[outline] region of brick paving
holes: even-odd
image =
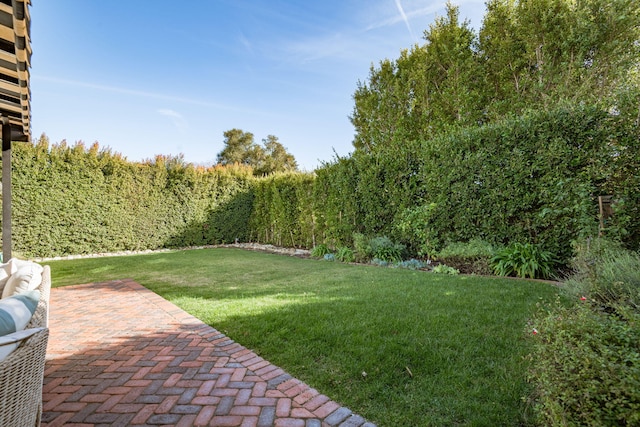
[[[43,426],[149,426],[168,425],[172,426],[307,427],[375,427],[371,423],[295,378],[164,299],[131,280],[124,280],[51,289],[50,333],[43,392]]]

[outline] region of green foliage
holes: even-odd
[[[407,208],[399,214],[395,226],[398,231],[400,236],[411,248],[415,248],[417,254],[421,256],[428,256],[433,254],[438,244],[437,234],[432,230],[427,227],[430,220],[432,213],[437,206],[436,203],[429,203]]]
[[[370,264],[375,265],[381,267],[388,267],[392,264],[389,261],[380,259],[378,258],[374,258],[369,261]]]
[[[224,149],[217,156],[217,162],[221,165],[228,165],[239,164],[252,167],[254,175],[259,176],[267,175],[278,172],[289,172],[297,170],[297,163],[293,155],[287,152],[286,148],[279,142],[277,137],[273,135],[269,135],[266,139],[263,139],[263,146],[254,143],[254,134],[238,129],[232,129],[224,132]]]
[[[245,239],[248,233],[248,214],[251,210],[253,201],[250,189],[251,171],[244,167],[197,168],[184,162],[182,157],[159,156],[141,163],[133,163],[95,144],[87,149],[81,142],[69,147],[65,142],[53,146],[44,135],[35,144],[17,143],[13,145],[13,233],[14,251],[26,257],[40,257],[211,244]]]
[[[424,191],[436,200],[437,206],[431,213],[427,226],[437,231],[439,239],[446,241],[465,241],[480,236],[491,243],[500,244],[516,241],[531,241],[542,245],[564,262],[572,255],[570,242],[578,238],[596,232],[598,211],[596,195],[608,190],[603,189],[613,166],[616,151],[623,147],[632,147],[640,129],[630,129],[616,117],[593,107],[560,107],[554,111],[533,113],[497,124],[460,132],[425,142]],[[635,217],[635,208],[628,206],[626,212]],[[614,193],[627,190],[619,187]]]
[[[534,350],[530,357],[531,365],[529,380],[536,386],[532,400],[541,424],[557,426],[574,425],[640,425],[640,313],[640,255],[623,249],[619,243],[606,239],[588,239],[575,244],[576,254],[572,263],[575,273],[565,282],[570,304],[552,306],[549,311],[540,313],[534,323],[537,333],[534,339]]]
[[[323,257],[322,256],[323,260],[332,262],[337,260],[335,254],[331,253],[327,253]]]
[[[431,265],[429,264],[431,263],[411,258],[413,259],[411,259],[399,262],[395,265],[399,268],[403,268],[411,270],[422,270],[426,269]]]
[[[595,104],[605,108],[615,106],[620,110],[627,108],[616,99],[621,89],[634,91],[640,87],[637,58],[640,54],[640,6],[636,0],[594,0],[575,2],[564,0],[518,1],[492,0],[487,3],[487,12],[477,35],[473,32],[468,21],[461,21],[458,7],[448,4],[446,14],[438,18],[424,33],[425,44],[401,52],[397,60],[384,59],[377,67],[372,66],[367,81],[359,82],[353,96],[355,105],[351,120],[357,132],[354,141],[355,150],[372,153],[380,149],[400,149],[403,141],[394,137],[399,132],[408,140],[430,139],[462,127],[478,127],[512,115],[520,115],[529,110],[550,110],[561,102]]]
[[[355,256],[354,252],[351,248],[342,246],[344,247],[339,247],[336,251],[335,256],[337,260],[342,262],[349,263],[354,262],[355,260]]]
[[[397,262],[401,261],[403,257],[404,247],[402,244],[395,243],[389,238],[385,236],[380,236],[369,239],[365,248],[365,254],[368,259],[377,259],[389,262]]]
[[[495,273],[502,276],[508,276],[513,275],[523,278],[547,278],[551,276],[555,262],[553,255],[549,252],[544,250],[537,245],[526,243],[525,244],[516,242],[501,250],[493,257],[492,261]]]
[[[311,256],[316,258],[320,258],[325,257],[323,256],[332,252],[328,247],[326,244],[320,244],[318,245],[313,247],[311,251]]]
[[[488,275],[493,273],[491,262],[496,253],[496,249],[492,244],[480,239],[473,239],[465,243],[461,242],[451,243],[446,246],[435,254],[437,259],[441,262],[452,266],[466,274],[479,274]]]
[[[533,398],[535,412],[541,425],[556,426],[582,425],[595,426],[640,425],[640,327],[640,312],[629,312],[623,318],[592,310],[588,304],[580,303],[570,307],[558,306],[534,323],[539,334],[533,336],[534,350],[530,357],[529,380],[536,386]]]
[[[459,270],[453,267],[449,266],[445,264],[439,264],[434,267],[433,266],[432,272],[438,274],[454,275],[458,275],[460,272]]]
[[[255,197],[249,224],[250,233],[252,240],[286,247],[313,247],[318,240],[313,194],[314,177],[310,174],[302,173],[282,173],[256,179],[252,183],[252,187]]]
[[[640,313],[640,255],[622,248],[618,243],[603,239],[594,239],[576,245],[576,256],[572,262],[576,273],[566,281],[567,287],[575,296],[583,296],[598,309],[613,312],[622,306]]]

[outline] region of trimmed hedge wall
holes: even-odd
[[[310,248],[316,244],[317,228],[313,198],[314,176],[310,174],[292,173],[284,173],[261,178],[253,182],[252,188],[255,199],[249,223],[251,240],[264,243],[288,247],[299,247]]]
[[[640,183],[637,172],[640,158],[640,132],[637,122],[595,108],[583,106],[531,113],[495,124],[461,130],[424,142],[408,142],[369,154],[357,152],[348,158],[340,158],[317,171],[316,199],[328,243],[350,243],[354,231],[369,235],[387,235],[406,244],[414,252],[428,253],[440,249],[449,242],[464,242],[478,238],[497,244],[516,242],[538,243],[564,261],[571,255],[571,243],[575,238],[597,235],[599,218],[597,196],[611,194],[616,200],[614,217],[607,222],[607,235],[623,239],[631,248],[637,248],[640,241]]]
[[[558,108],[552,111],[537,112],[476,128],[461,130],[427,141],[400,141],[371,153],[358,152],[325,164],[312,174],[302,173],[279,174],[255,179],[250,168],[237,166],[197,168],[177,158],[159,156],[149,162],[133,163],[95,145],[87,149],[81,143],[71,147],[64,144],[50,146],[45,136],[35,144],[15,143],[13,155],[14,206],[13,215],[14,251],[23,257],[47,256],[211,244],[250,240],[284,246],[310,248],[322,243],[335,247],[352,246],[354,233],[372,237],[387,236],[406,245],[411,255],[428,255],[450,243],[480,239],[496,245],[517,242],[537,243],[564,261],[570,257],[572,240],[598,234],[598,195],[614,194],[615,214],[606,224],[608,237],[619,237],[633,250],[640,244],[640,134],[638,122],[591,107]]]
[[[37,257],[188,246],[244,240],[248,237],[248,220],[252,205],[251,169],[236,167],[203,169],[186,164],[182,159],[158,156],[152,161],[133,163],[107,150],[99,150],[97,143],[88,149],[80,143],[72,147],[62,144],[50,146],[44,136],[35,144],[14,143],[13,148],[13,249],[16,256]]]

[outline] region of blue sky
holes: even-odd
[[[312,171],[324,161],[352,152],[353,128],[348,118],[353,108],[352,96],[359,80],[366,81],[370,66],[385,58],[396,59],[400,51],[422,41],[423,32],[436,17],[444,14],[446,1],[434,0],[47,0],[34,2],[31,8],[33,53],[31,75],[32,105],[32,130],[35,139],[45,132],[53,143],[83,141],[87,146],[96,141],[135,162],[160,154],[183,154],[188,162],[212,164],[223,147],[224,132],[235,127],[254,134],[257,143],[272,133],[294,155],[302,169]],[[484,0],[458,0],[462,17],[469,19],[477,31],[484,11]]]

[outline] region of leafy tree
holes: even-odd
[[[297,163],[295,159],[278,140],[276,136],[270,135],[265,139],[263,139],[263,146],[254,143],[253,134],[239,129],[232,129],[224,133],[225,139],[224,143],[226,147],[217,155],[217,160],[220,165],[240,164],[252,166],[254,175],[258,176],[271,174],[277,172],[293,171],[297,170]]]
[[[277,172],[293,171],[297,170],[297,163],[293,155],[289,153],[283,145],[279,142],[277,137],[273,135],[268,135],[267,139],[263,139],[262,157],[256,166],[254,173],[257,175],[266,175]]]
[[[475,38],[467,20],[460,24],[458,7],[448,4],[446,16],[437,19],[424,34],[425,45],[402,51],[396,62],[386,59],[380,62],[379,68],[371,67],[368,82],[359,82],[354,96],[355,106],[350,120],[356,129],[355,148],[370,153],[377,148],[394,146],[407,140],[428,138],[453,125],[462,125],[476,122],[481,114],[480,99],[475,87],[480,78],[474,47]]]
[[[351,119],[357,133],[353,143],[356,149],[370,153],[383,146],[394,150],[411,140],[428,139],[458,127],[475,126],[537,109],[550,110],[561,104],[591,104],[624,112],[623,107],[638,110],[637,94],[640,83],[638,76],[640,49],[640,2],[632,0],[489,0],[483,24],[477,36],[470,28],[468,21],[460,22],[458,7],[448,4],[445,16],[438,18],[424,34],[425,44],[401,52],[397,60],[382,60],[378,67],[371,67],[368,80],[358,83],[354,96],[354,108]],[[635,104],[627,101],[635,95]]]
[[[242,130],[234,128],[223,133],[225,138],[224,143],[225,147],[217,156],[217,163],[223,165],[227,165],[236,163],[241,164],[250,165],[255,162],[255,157],[257,154],[255,148],[254,137],[252,133],[242,131]]]

